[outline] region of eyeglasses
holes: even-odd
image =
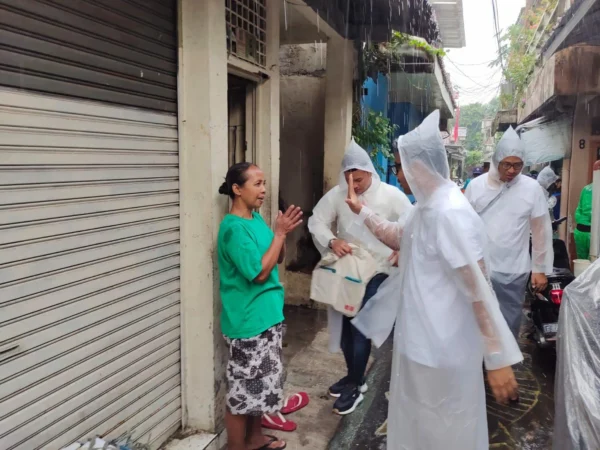
[[[397,175],[399,171],[403,170],[402,169],[401,164],[397,163],[395,165],[391,167],[391,170],[394,175]]]
[[[511,168],[518,172],[520,172],[523,168],[525,163],[521,162],[515,163],[505,162],[501,162],[499,166],[504,170],[507,171],[511,169]]]

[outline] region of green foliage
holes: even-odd
[[[404,55],[401,51],[402,47],[406,46],[421,50],[433,58],[438,56],[442,57],[446,55],[444,50],[432,46],[423,40],[394,30],[390,41],[386,43],[375,43],[367,44],[362,51],[363,75],[374,77],[374,74],[379,73],[385,74],[389,73],[392,65],[402,63]]]
[[[501,100],[502,108],[507,109],[520,106],[523,101],[524,95],[538,60],[537,49],[532,44],[542,20],[545,11],[553,11],[558,4],[558,0],[542,0],[535,8],[531,8],[526,12],[520,23],[512,25],[501,38],[501,44],[497,59],[491,63],[492,68],[500,65],[502,61],[506,61],[503,72],[505,79],[513,85],[514,89],[513,94],[503,94]],[[545,30],[548,34],[555,24],[551,21],[546,25]]]
[[[464,145],[467,152],[479,151],[483,153],[483,139],[481,127],[483,119],[493,117],[500,107],[500,102],[499,98],[495,98],[486,104],[476,103],[463,106],[460,110],[460,119],[459,117],[460,127],[467,127],[467,137]],[[453,121],[449,121],[448,128],[451,133],[454,125]]]
[[[483,165],[483,160],[484,156],[483,152],[478,150],[473,151],[468,151],[466,155],[464,166],[465,168],[469,169]]]
[[[500,105],[500,109],[511,109],[513,105],[514,101],[514,95],[505,93],[500,95],[499,98]]]
[[[366,149],[377,170],[382,170],[385,168],[379,167],[376,159],[379,152],[388,160],[393,161],[394,156],[390,144],[397,126],[391,123],[382,113],[369,110],[362,110],[356,107],[353,117],[352,133],[355,140],[360,146]]]
[[[389,48],[393,53],[397,51],[400,47],[404,45],[424,51],[431,56],[438,56],[442,57],[446,55],[446,52],[442,49],[436,48],[430,45],[425,41],[403,33],[396,31],[392,31],[392,38],[389,44]]]

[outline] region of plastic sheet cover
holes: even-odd
[[[526,152],[524,161],[527,166],[545,163],[562,159],[570,155],[572,140],[572,119],[566,116],[562,116],[555,120],[549,121],[543,117],[532,121],[517,127],[517,132],[519,132]]]
[[[600,260],[598,260],[565,289],[561,306],[557,347],[557,365],[555,387],[555,417],[553,450],[600,450]]]
[[[405,224],[385,221],[365,206],[357,217],[381,240],[389,246],[400,249],[399,269],[389,277],[353,321],[356,327],[380,345],[389,335],[395,320],[394,350],[388,420],[388,450],[444,449],[449,450],[480,450],[488,447],[485,394],[481,365],[484,359],[487,368],[491,370],[512,365],[522,360],[521,352],[501,313],[489,280],[485,251],[486,234],[483,223],[454,182],[449,180],[449,171],[443,143],[439,131],[439,112],[435,111],[416,129],[400,139],[399,144],[403,168],[418,202]]]

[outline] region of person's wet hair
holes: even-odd
[[[246,173],[254,164],[247,162],[241,162],[233,165],[229,168],[225,178],[225,182],[221,185],[218,192],[223,195],[228,195],[231,199],[235,198],[235,195],[233,191],[233,185],[238,185],[240,188],[244,185],[248,178]]]

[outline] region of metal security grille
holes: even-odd
[[[266,0],[225,0],[226,4],[227,46],[228,52],[242,59],[262,67],[266,67]]]

